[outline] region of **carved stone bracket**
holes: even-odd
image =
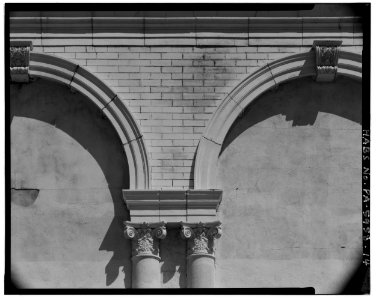
[[[124,232],[125,238],[132,240],[132,256],[153,256],[159,260],[159,239],[164,239],[167,234],[166,228],[164,222],[152,223],[134,223],[128,221],[124,222],[125,227]]]
[[[316,55],[316,71],[317,69],[316,81],[321,82],[329,82],[333,81],[336,77],[337,73],[339,52],[339,47],[342,43],[342,41],[327,41],[314,41],[313,47],[314,47]]]
[[[203,223],[202,222],[196,223],[181,223],[181,237],[188,240],[188,255],[205,255],[214,256],[215,247],[214,246],[214,239],[219,239],[222,233],[221,224],[218,220],[217,222],[213,222]]]
[[[30,52],[32,49],[32,42],[28,41],[10,41],[10,71],[11,81],[16,82],[29,82],[29,70]]]

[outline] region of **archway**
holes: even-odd
[[[150,180],[148,156],[143,136],[135,120],[130,112],[112,90],[103,82],[83,67],[67,60],[51,55],[42,53],[30,52],[30,76],[44,78],[57,81],[65,85],[74,90],[78,91],[84,95],[98,107],[108,119],[116,131],[122,143],[129,162],[130,182],[129,189],[148,189]]]
[[[12,196],[11,213],[11,270],[13,282],[23,288],[37,288],[79,287],[84,288],[115,287],[122,288],[131,286],[130,244],[123,236],[123,221],[129,220],[129,214],[122,198],[122,189],[146,189],[149,185],[148,162],[143,138],[131,114],[112,91],[102,82],[83,68],[65,60],[46,54],[30,53],[30,68],[31,84],[11,84],[11,173]]]
[[[218,188],[223,190],[223,200],[218,212],[224,229],[216,254],[217,272],[217,285],[223,287],[314,287],[317,293],[341,293],[361,262],[362,241],[361,224],[361,202],[359,197],[361,190],[361,113],[362,107],[361,82],[361,57],[347,53],[341,53],[337,81],[330,83],[317,83],[310,77],[315,75],[314,53],[305,53],[284,59],[267,66],[249,77],[229,95],[218,109],[209,124],[199,146],[195,172],[196,188]]]
[[[216,181],[223,192],[223,199],[218,213],[224,229],[216,254],[218,285],[224,287],[313,287],[317,293],[323,294],[341,293],[351,276],[360,265],[362,252],[361,151],[362,96],[360,83],[345,77],[338,77],[335,83],[316,83],[310,78],[302,78],[281,84],[278,89],[266,92],[249,105],[231,127],[223,143],[217,165]]]
[[[290,56],[276,61],[265,66],[251,75],[242,82],[225,98],[212,117],[200,141],[197,151],[194,173],[194,185],[195,189],[204,189],[217,188],[216,178],[216,165],[224,139],[230,128],[239,115],[241,115],[248,105],[265,92],[276,87],[281,83],[304,77],[316,76],[316,72],[315,55],[314,51],[304,53]],[[361,55],[348,52],[340,51],[339,56],[337,75],[342,75],[360,81],[362,77],[362,59]]]

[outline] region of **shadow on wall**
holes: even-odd
[[[319,112],[323,112],[333,114],[342,117],[360,124],[362,123],[362,103],[353,99],[362,99],[362,87],[360,83],[350,79],[342,77],[338,77],[335,83],[318,83],[307,77],[282,84],[276,88],[268,91],[250,104],[234,123],[228,132],[223,143],[220,155],[240,134],[249,128],[271,117],[278,115],[282,115],[286,117],[286,121],[292,121],[292,126],[305,126],[314,124]],[[287,99],[286,95],[290,95]]]
[[[169,287],[174,288],[178,286],[181,288],[187,288],[186,269],[186,241],[180,237],[180,230],[170,228],[168,230],[168,234],[166,238],[160,242],[160,254],[162,263],[161,268],[163,286],[169,288]]]
[[[189,184],[189,189],[194,189],[194,175],[195,165],[197,154],[198,147],[196,147],[192,161],[191,170],[190,169]]]
[[[129,220],[129,213],[122,199],[122,189],[129,188],[129,172],[127,160],[119,138],[115,130],[96,106],[80,94],[74,94],[65,86],[38,78],[36,81],[30,84],[12,84],[10,89],[11,105],[11,115],[10,122],[12,123],[13,117],[24,117],[34,119],[48,123],[63,131],[70,136],[89,152],[99,165],[105,177],[113,201],[114,211],[114,217],[101,243],[98,247],[98,251],[113,251],[113,256],[107,264],[104,271],[106,278],[106,285],[110,286],[119,276],[119,268],[123,267],[125,275],[124,286],[130,288],[131,268],[131,251],[130,242],[123,237],[123,220]]]
[[[293,137],[293,130],[291,127],[305,126],[308,130],[310,127],[321,126],[327,126],[329,129],[338,124],[342,124],[337,118],[327,118],[323,113],[334,115],[351,121],[361,125],[362,123],[362,84],[354,80],[343,77],[338,77],[335,83],[318,83],[314,81],[309,77],[307,77],[282,84],[277,88],[266,92],[261,96],[253,101],[244,111],[242,115],[238,117],[228,132],[223,143],[220,155],[227,155],[226,159],[232,154],[242,153],[244,157],[248,155],[252,157],[252,151],[244,152],[246,148],[240,148],[241,146],[245,145],[249,146],[249,150],[252,146],[252,140],[247,140],[248,137],[252,137],[250,132],[246,133],[246,130],[259,126],[259,130],[255,130],[255,136],[259,137],[264,130],[260,126],[268,126],[273,132],[273,127],[275,124],[276,132],[281,132],[276,130],[283,129],[281,126],[285,126],[290,129],[283,133],[281,139],[288,136],[289,132]],[[302,211],[299,207],[301,199],[306,199],[305,203],[309,203],[310,199],[304,193],[300,193],[306,186],[295,189],[291,188],[292,192],[285,195],[280,194],[281,190],[272,188],[269,189],[276,192],[269,197],[267,193],[269,188],[268,185],[274,181],[270,180],[265,180],[266,175],[273,174],[274,170],[268,170],[263,173],[264,177],[253,176],[252,180],[249,180],[249,186],[256,182],[255,188],[245,189],[243,196],[238,198],[239,192],[235,181],[228,185],[228,189],[235,187],[234,192],[234,201],[237,209],[245,209],[249,208],[249,214],[255,212],[253,216],[254,220],[248,224],[264,225],[265,216],[271,215],[269,211],[264,208],[268,205],[263,206],[263,197],[267,197],[272,200],[277,199],[272,204],[278,203],[278,210],[276,208],[276,215],[282,214],[281,220],[283,221],[284,215],[288,210],[284,205],[291,203],[293,208],[293,213],[297,215],[296,212]],[[359,257],[357,256],[352,261],[353,265],[350,272],[342,275],[347,277],[349,275],[349,280],[344,280],[343,286],[339,288],[337,293],[346,294],[358,294],[367,293],[367,291],[369,284],[367,280],[367,271],[364,265],[359,261]],[[354,229],[360,236],[356,236],[357,240],[357,247],[361,252],[361,219],[358,218],[357,227]],[[229,222],[229,218],[233,215],[234,219],[233,224],[237,224],[234,218],[240,218],[239,213],[235,210],[228,209],[230,217],[228,216],[227,222]],[[308,189],[307,192],[311,190],[311,187],[317,188],[326,184],[326,182],[317,181],[317,183],[307,184]],[[231,149],[229,146],[233,143],[235,144],[238,137],[240,141],[243,133],[243,145],[240,144],[239,149],[234,150],[235,146]],[[252,204],[247,206],[244,204],[237,202],[242,200],[241,197],[245,200],[249,200],[253,197],[257,199]],[[261,257],[265,255],[267,248],[259,246],[262,248],[253,247],[254,251],[258,251]],[[258,182],[257,180],[252,181],[254,177],[261,178],[260,182],[264,181],[262,191],[259,190],[257,186]],[[276,186],[280,187],[283,186],[287,191],[290,187],[285,184],[286,181],[281,181],[281,183],[276,182]],[[296,174],[305,174],[302,172],[300,173],[295,173],[291,178],[295,180],[287,181],[288,182],[294,183],[303,182],[296,180]],[[291,239],[293,247],[290,249],[297,247],[298,240],[295,236]],[[257,220],[257,208],[261,212],[260,217],[261,221]],[[254,151],[258,154],[266,148],[264,147]],[[284,125],[283,118],[292,123]],[[280,176],[286,170],[282,168],[282,170],[276,175]],[[263,156],[259,155],[266,160],[271,159],[267,155]],[[279,250],[284,249],[277,243],[279,247],[271,247]],[[243,187],[247,187],[247,180],[244,180]],[[269,227],[278,232],[280,228]],[[234,152],[225,152],[227,147]],[[277,261],[278,256],[269,256]],[[240,235],[233,240],[240,241]],[[300,200],[295,202],[289,202],[294,199],[294,198]],[[320,292],[321,287],[313,286]],[[288,247],[288,242],[284,243],[280,244]],[[258,139],[255,139],[256,143],[255,148],[257,148]],[[339,199],[339,203],[343,204],[343,199]],[[244,212],[245,218],[249,218],[249,216]],[[350,197],[349,201],[356,200],[356,199]],[[222,176],[223,180],[230,177]],[[304,222],[298,221],[301,223],[293,223],[296,224],[304,224]],[[360,184],[355,187],[360,189],[361,189]],[[223,243],[226,237],[223,237],[221,241]],[[277,154],[279,150],[271,152]],[[273,163],[278,164],[278,161],[274,160]],[[279,202],[283,198],[286,202]],[[337,207],[340,209],[347,209],[344,207]],[[283,223],[278,223],[277,219],[275,224],[285,224]],[[257,239],[251,241],[256,244]],[[330,265],[323,267],[330,269]],[[334,120],[339,123],[330,123]],[[359,215],[361,206],[358,206]],[[303,128],[296,130],[302,132]],[[359,165],[359,173],[361,170],[361,165]],[[260,274],[264,273],[261,269],[259,273]],[[274,135],[270,135],[270,137],[275,137],[276,133]],[[223,248],[223,252],[225,252],[227,248]],[[306,210],[307,214],[311,211],[310,210]],[[304,139],[300,145],[305,143]],[[314,143],[307,143],[307,145],[311,145]],[[264,216],[262,210],[266,211]],[[227,272],[225,277],[223,278],[228,278]],[[232,230],[236,233],[236,228]],[[346,124],[350,122],[344,122],[343,124]],[[306,178],[315,178],[307,176]],[[252,193],[253,196],[247,196]],[[314,224],[314,221],[308,224]],[[304,258],[308,256],[305,253]],[[271,231],[266,225],[269,232]],[[232,244],[228,243],[227,247]],[[286,148],[282,148],[281,152]],[[360,205],[360,201],[356,203]],[[314,252],[312,250],[312,258]],[[275,255],[273,251],[271,255]],[[280,144],[276,143],[273,146]],[[260,227],[261,231],[264,228]],[[262,122],[266,120],[269,122]],[[362,142],[360,138],[359,143]],[[221,171],[226,169],[224,167]],[[265,242],[264,246],[268,244]],[[238,270],[239,276],[241,274]],[[337,289],[334,285],[333,288]],[[356,145],[350,145],[356,147]],[[281,209],[281,212],[277,211]],[[355,250],[357,248],[351,248]],[[272,178],[277,178],[277,176]],[[310,239],[311,237],[306,238]],[[342,129],[346,128],[338,128]]]

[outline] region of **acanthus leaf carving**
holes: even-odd
[[[220,222],[216,222],[204,223],[201,222],[197,223],[181,223],[181,237],[188,240],[188,255],[198,255],[203,254],[210,255],[214,255],[215,249],[214,244],[214,240],[220,238],[222,231]]]
[[[30,52],[32,49],[32,43],[23,41],[17,41],[11,42],[10,49],[10,74],[12,82],[29,82],[29,72]]]
[[[327,41],[314,41],[313,47],[314,47],[316,55],[316,70],[317,72],[316,77],[316,81],[321,82],[328,82],[333,81],[336,77],[337,73],[339,52],[339,46],[343,43],[340,41]]]
[[[164,222],[156,223],[137,223],[125,222],[124,225],[125,225],[124,234],[125,238],[132,240],[132,256],[140,256],[151,255],[159,257],[159,239],[164,239],[167,234],[166,228]]]

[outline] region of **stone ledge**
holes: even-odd
[[[222,190],[123,190],[123,198],[130,212],[131,222],[166,222],[169,227],[178,227],[181,222],[210,222],[217,221],[216,213],[222,198]]]
[[[328,39],[334,39],[341,38],[346,46],[362,45],[362,19],[358,17],[290,17],[286,18],[240,17],[176,17],[170,18],[136,17],[85,17],[79,18],[67,17],[10,17],[10,39],[32,39],[35,45],[41,46],[43,41],[43,46],[84,45],[89,46],[142,46],[146,47],[153,46],[223,46],[234,47],[286,45],[298,47],[304,45],[312,45],[312,41],[318,37]]]
[[[296,32],[296,28],[302,30],[304,25],[304,30],[316,32],[331,31],[340,31],[345,29],[354,32],[353,24],[359,25],[354,30],[361,32],[360,26],[362,21],[360,17],[279,17],[277,18],[259,17],[159,17],[84,17],[80,18],[70,17],[10,17],[10,29],[12,33],[19,33],[23,32],[34,33],[60,33],[83,34],[87,33],[94,34],[108,33],[149,34],[179,34],[186,33],[192,35],[193,32],[222,33],[269,32]]]

